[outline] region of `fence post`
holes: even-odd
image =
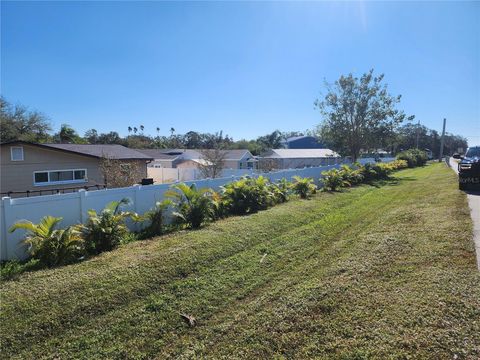
[[[81,223],[85,223],[86,221],[86,195],[87,191],[84,189],[80,189],[78,192],[79,196],[80,214],[80,221]]]
[[[2,197],[3,209],[3,223],[4,225],[2,230],[1,239],[0,250],[1,254],[0,259],[3,260],[9,260],[8,251],[7,239],[8,229],[11,225],[11,197]]]
[[[135,211],[137,214],[138,212],[138,192],[140,191],[141,187],[141,185],[138,185],[134,187],[134,200],[133,198],[134,204],[133,203]]]

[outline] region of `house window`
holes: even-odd
[[[10,148],[11,152],[11,161],[22,161],[24,160],[23,147],[12,147]]]
[[[87,174],[86,169],[74,169],[70,170],[60,170],[42,171],[34,172],[34,186],[56,185],[63,184],[80,183],[87,182]]]

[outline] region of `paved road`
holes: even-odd
[[[477,266],[480,271],[480,191],[467,191],[467,196],[473,222],[474,226],[474,239],[477,258]],[[453,170],[458,174],[458,166],[457,162],[455,162],[453,158],[450,158],[450,165]]]

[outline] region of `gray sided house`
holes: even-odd
[[[290,169],[321,166],[337,164],[342,160],[339,154],[329,149],[273,149],[261,155],[260,162],[260,166],[265,168],[276,169]]]
[[[295,137],[291,137],[282,142],[282,145],[287,149],[320,149],[325,147],[318,141],[318,139],[312,136],[297,136]]]
[[[50,194],[57,190],[87,187],[104,186],[105,182],[101,169],[101,163],[104,158],[114,159],[120,163],[134,164],[135,173],[134,177],[138,182],[147,177],[147,163],[153,159],[146,155],[120,145],[91,145],[69,144],[40,144],[21,141],[15,141],[1,144],[0,149],[0,191],[4,197],[12,192],[23,193],[17,196],[25,196],[27,191],[32,195]],[[16,194],[10,194],[13,198]]]
[[[203,164],[205,162],[202,150],[192,149],[135,149],[138,151],[154,159],[149,165],[151,167],[174,168],[197,168],[199,164]],[[224,169],[256,169],[257,159],[247,150],[222,150],[224,157]]]

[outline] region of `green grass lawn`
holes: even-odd
[[[23,274],[18,280],[5,282],[1,286],[0,332],[3,358],[139,358],[329,358],[350,359],[387,358],[480,359],[480,276],[476,268],[471,222],[465,195],[458,191],[455,174],[442,163],[425,167],[396,173],[396,180],[377,187],[367,185],[334,194],[322,193],[309,200],[295,200],[251,216],[230,218],[210,225],[202,230],[182,232],[150,240],[133,243],[85,262],[66,267]],[[196,326],[190,327],[179,313],[196,317]]]

